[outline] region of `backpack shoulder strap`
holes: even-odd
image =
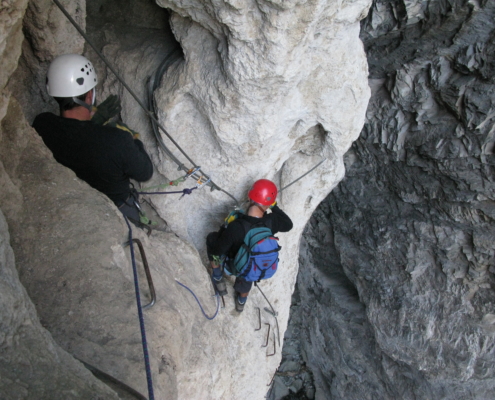
[[[249,221],[247,219],[245,214],[243,214],[238,217],[239,221],[243,227],[244,229],[244,238],[252,228],[260,226],[264,226],[257,222],[258,223],[252,223]]]
[[[265,221],[261,220],[256,222],[257,223],[252,223],[247,220],[247,215],[245,214],[240,214],[238,217],[239,221],[242,223],[245,230],[245,235],[251,228],[258,227],[265,227],[271,230],[272,232],[272,221],[269,219]]]

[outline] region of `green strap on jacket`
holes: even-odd
[[[139,133],[135,131],[128,127],[124,122],[118,121],[118,117],[120,113],[121,109],[120,99],[115,95],[111,95],[97,107],[93,107],[95,112],[91,120],[93,123],[103,126],[108,126],[117,128],[130,133],[134,139],[139,139]]]

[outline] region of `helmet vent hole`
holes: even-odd
[[[80,85],[83,85],[84,83],[84,78],[79,78],[75,81]]]

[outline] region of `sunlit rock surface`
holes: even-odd
[[[304,237],[298,286],[301,296],[303,351],[314,375],[318,398],[361,399],[491,399],[495,390],[494,239],[494,139],[495,93],[494,68],[495,4],[490,1],[401,2],[376,1],[363,25],[362,37],[368,54],[372,95],[363,132],[346,156],[346,177],[324,202],[312,218]]]

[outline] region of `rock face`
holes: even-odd
[[[317,173],[281,196],[282,205],[289,213],[302,215],[296,222],[299,231],[322,197],[342,175],[342,165],[339,160],[361,127],[359,114],[366,104],[369,89],[363,81],[367,74],[367,67],[362,57],[357,22],[366,14],[368,1],[335,3],[330,1],[286,2],[261,1],[231,2],[222,7],[217,2],[179,1],[161,1],[157,4],[170,8],[172,29],[184,52],[184,61],[176,64],[166,74],[156,95],[160,119],[167,130],[172,133],[184,150],[207,174],[210,170],[215,183],[241,201],[253,180],[263,177],[276,180],[282,188],[324,158],[328,160]],[[216,191],[212,193],[202,193],[200,200],[192,208],[189,201],[178,203],[168,197],[153,199],[176,232],[191,239],[199,248],[203,247],[204,234],[218,225],[218,218],[233,201],[224,193]],[[166,160],[157,167],[167,176],[176,176],[177,166]],[[291,260],[297,253],[297,239],[287,255]],[[357,119],[348,118],[348,109],[356,110]],[[180,161],[192,166],[183,156],[177,153]]]
[[[0,211],[0,302],[2,306],[0,310],[0,356],[0,399],[79,399],[83,398],[92,399],[118,399],[117,394],[96,379],[79,363],[57,345],[48,331],[41,326],[35,309],[19,279],[15,264],[15,259],[13,251],[9,243],[10,239],[5,218]]]
[[[117,394],[97,380],[77,361],[57,345],[52,336],[40,323],[38,314],[24,287],[20,283],[16,263],[19,267],[19,251],[14,255],[11,245],[11,239],[4,213],[0,210],[0,399],[118,399]],[[8,216],[10,224],[18,224],[17,233],[27,228],[22,239],[17,238],[18,244],[28,247],[30,240],[29,235],[33,233],[33,225],[43,225],[43,216],[39,214],[35,224],[22,226],[23,210],[36,208],[22,195],[27,194],[22,188],[22,182],[19,178],[27,160],[35,160],[34,154],[48,154],[40,145],[40,141],[32,141],[26,132],[32,131],[24,124],[20,107],[5,86],[17,65],[18,59],[21,53],[22,33],[22,19],[27,5],[26,1],[2,2],[0,32],[1,41],[0,54],[0,87],[1,91],[0,104],[0,183],[1,189],[0,206]],[[53,282],[45,290],[53,290]],[[46,172],[39,163],[36,168]]]
[[[362,25],[362,36],[368,55],[372,95],[363,132],[346,156],[346,177],[317,210],[305,234],[298,285],[302,298],[304,350],[315,377],[318,398],[373,399],[490,399],[495,392],[494,257],[494,142],[495,90],[494,70],[495,4],[489,1],[404,2],[400,1],[376,1]]]
[[[9,227],[1,220],[3,258],[0,284],[11,289],[1,291],[2,329],[0,367],[1,398],[115,398],[121,396],[93,378],[72,355],[115,377],[143,394],[147,391],[129,253],[124,244],[128,239],[127,227],[113,204],[55,161],[29,124],[37,113],[48,110],[56,112],[55,103],[46,96],[44,79],[48,63],[57,54],[82,51],[84,43],[50,0],[3,2],[0,21],[1,61],[0,207]],[[219,185],[240,200],[253,180],[263,177],[274,179],[282,188],[326,157],[326,161],[312,174],[283,192],[278,202],[292,217],[296,226],[290,234],[280,235],[284,250],[278,278],[261,285],[279,313],[278,324],[281,336],[286,328],[291,294],[296,276],[300,234],[313,210],[344,174],[343,157],[362,127],[368,97],[367,66],[359,33],[359,21],[367,14],[369,0],[341,2],[325,1],[284,2],[254,1],[238,3],[160,1],[160,6],[170,8],[172,29],[185,55],[167,71],[154,97],[161,123]],[[281,356],[267,357],[279,338],[269,335],[269,349],[264,348],[266,331],[253,331],[259,322],[256,308],[266,308],[266,301],[255,289],[243,314],[234,312],[232,295],[226,299],[226,306],[212,322],[204,318],[192,295],[174,281],[178,280],[192,288],[209,316],[216,310],[204,261],[204,239],[208,231],[216,229],[234,203],[224,192],[203,190],[178,202],[177,197],[147,198],[175,232],[146,234],[140,230],[133,233],[144,244],[157,296],[156,304],[144,314],[156,398],[196,399],[263,398]],[[175,44],[163,22],[168,12],[148,1],[99,0],[87,5],[82,1],[63,3],[109,59],[142,100],[146,98],[145,82]],[[157,145],[147,118],[90,49],[83,50],[95,62],[101,82],[96,91],[103,98],[110,93],[121,94],[124,108],[122,118],[140,132],[158,170],[149,185],[160,184],[177,177],[177,169]],[[269,323],[275,331],[274,317],[262,312],[261,324]],[[148,290],[142,281],[143,299],[148,300]],[[9,235],[19,279],[14,271]],[[32,324],[29,332],[20,328]]]

